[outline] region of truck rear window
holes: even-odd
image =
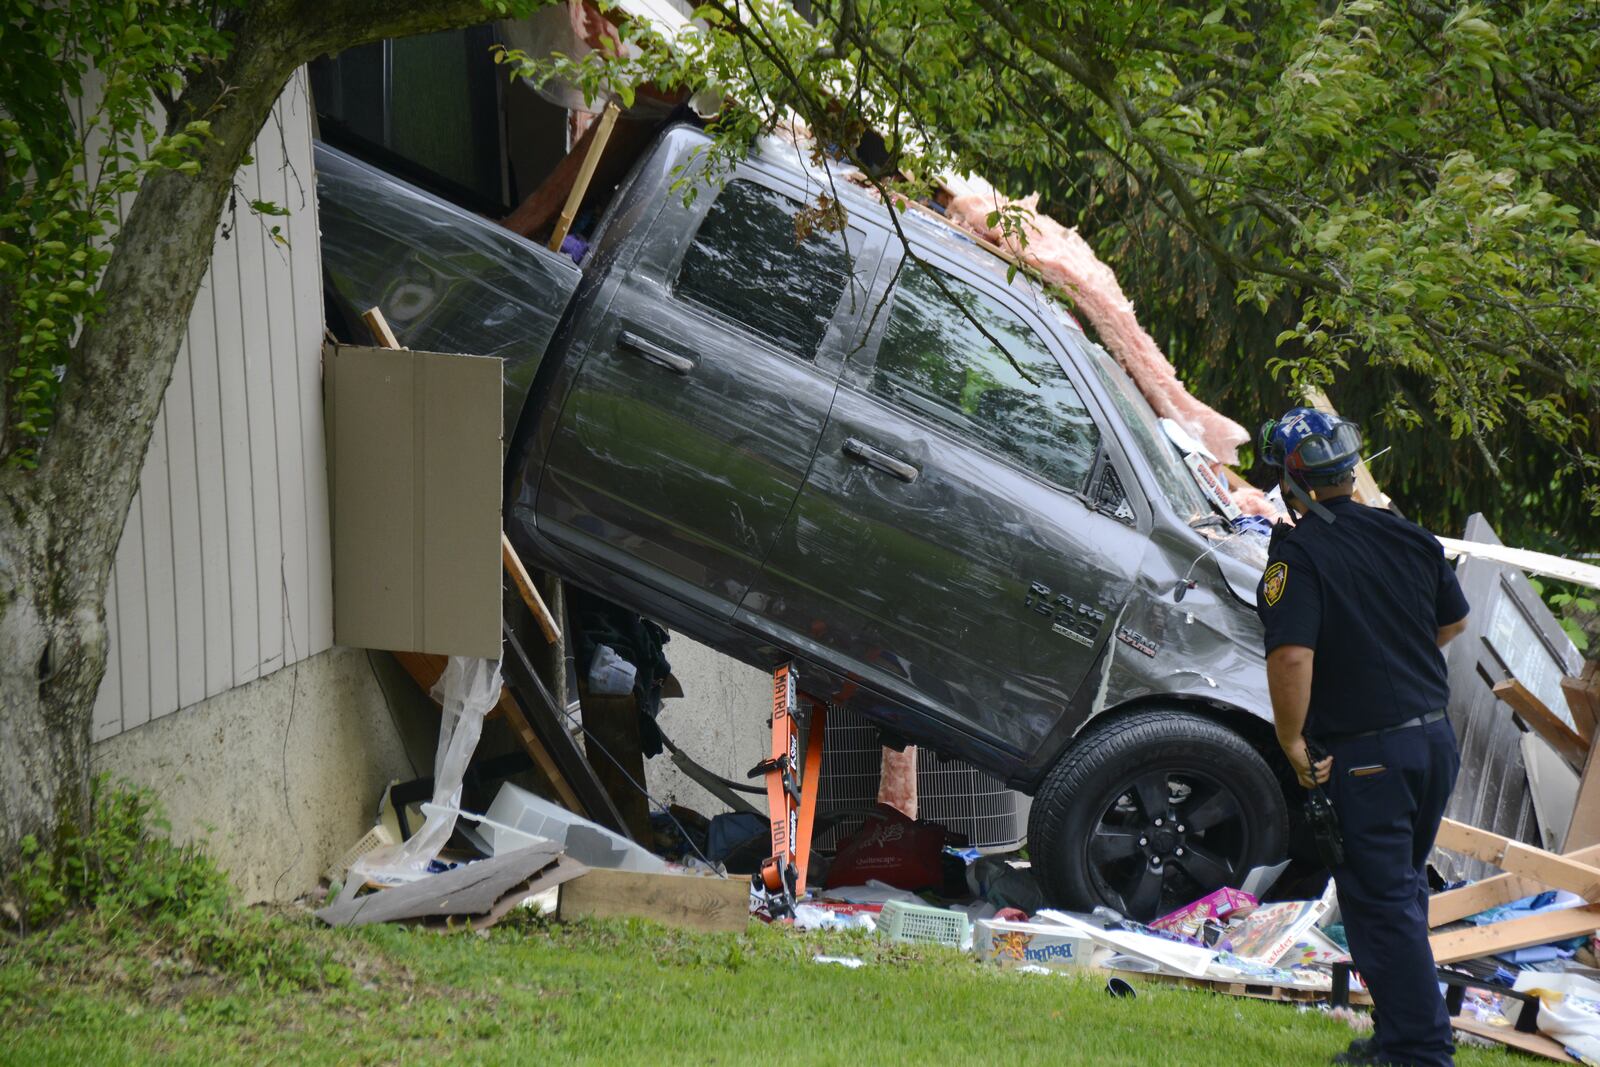
[[[678,296],[712,310],[798,356],[810,358],[816,353],[851,276],[849,255],[841,235],[813,229],[803,242],[797,240],[794,218],[803,206],[794,199],[748,181],[730,181],[717,197],[686,254],[673,287]]]

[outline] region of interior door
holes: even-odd
[[[691,209],[674,194],[654,224],[657,232],[686,234],[680,249],[619,272],[614,295],[595,329],[552,438],[538,499],[540,531],[718,616],[728,617],[750,584],[799,491],[825,422],[840,366],[840,343],[864,305],[864,275],[880,251],[858,227],[831,234],[817,228],[798,241],[794,218],[804,205],[803,192],[743,168],[717,195],[705,190]]]
[[[1102,460],[1100,429],[1033,317],[1004,285],[910,259],[902,267],[874,361],[846,369],[810,475],[740,619],[819,644],[871,687],[1012,753],[1028,753],[1055,723],[1112,630],[1112,621],[1129,594],[1144,542],[1126,510],[1093,506],[1084,493]],[[952,295],[981,329],[950,301]]]

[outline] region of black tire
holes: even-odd
[[[1157,917],[1226,884],[1236,884],[1250,868],[1283,859],[1288,826],[1286,803],[1277,779],[1258,751],[1243,737],[1219,723],[1192,712],[1152,709],[1118,717],[1100,726],[1091,725],[1059,759],[1036,794],[1029,821],[1029,851],[1046,898],[1052,905],[1086,911],[1101,903],[1141,922]]]

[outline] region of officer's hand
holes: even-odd
[[[1325,783],[1330,779],[1333,760],[1331,756],[1326,757],[1313,767],[1304,737],[1298,737],[1290,744],[1284,747],[1285,754],[1294,770],[1301,786],[1308,789],[1316,785]]]

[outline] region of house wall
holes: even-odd
[[[200,288],[121,540],[106,603],[110,644],[106,674],[94,710],[93,738],[103,741],[327,650],[332,644],[331,581],[320,372],[323,324],[318,236],[311,159],[311,109],[304,70],[295,74],[251,150],[255,161],[238,172],[236,201],[223,214],[209,270]],[[286,218],[258,217],[247,206],[254,199],[273,201],[291,212]]]

